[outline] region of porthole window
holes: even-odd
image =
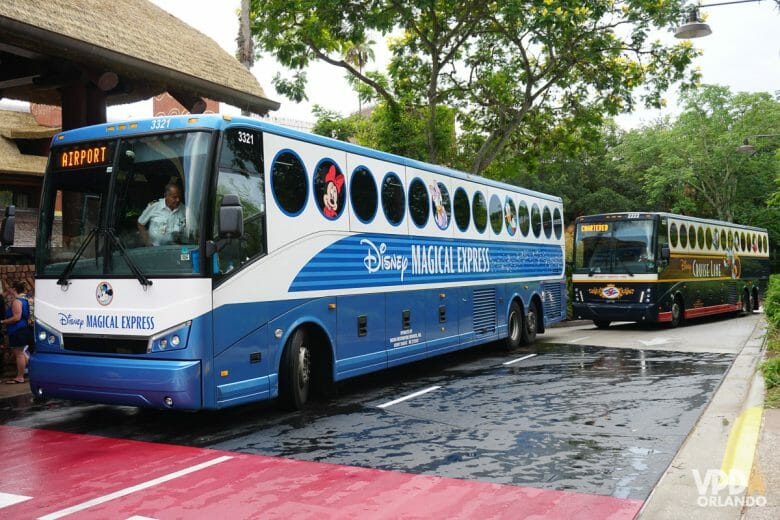
[[[405,200],[403,186],[401,181],[397,174],[390,172],[383,179],[381,191],[383,212],[389,223],[395,226],[399,225],[403,219],[405,211]]]
[[[705,247],[705,240],[704,231],[702,227],[698,227],[697,231],[698,241],[698,247],[703,250]]]
[[[725,230],[721,230],[720,233],[720,248],[725,250],[727,243],[726,233]]]
[[[428,192],[425,185],[421,179],[416,178],[410,183],[409,190],[409,210],[412,220],[418,228],[423,228],[426,224],[428,220],[428,215],[429,201]]]
[[[451,204],[448,190],[445,184],[441,182],[432,182],[429,186],[431,201],[432,214],[435,222],[440,229],[444,230],[448,228],[451,218]]]
[[[733,232],[729,230],[728,236],[728,240],[727,244],[728,249],[733,250],[735,250],[735,236]]]
[[[459,230],[464,232],[467,231],[470,222],[471,214],[471,209],[469,205],[469,201],[468,196],[463,188],[457,188],[454,195],[453,208],[455,221]]]
[[[559,208],[555,208],[553,212],[553,228],[556,240],[560,240],[562,236],[562,216]]]
[[[531,227],[534,237],[538,237],[540,236],[542,224],[541,219],[541,213],[539,208],[537,204],[533,204],[531,210]]]
[[[685,224],[681,224],[680,229],[680,246],[683,248],[687,247],[688,240],[687,229],[687,228]]]
[[[763,240],[764,246],[764,252],[768,253],[768,240],[767,236],[764,236]]]
[[[696,230],[694,225],[690,225],[688,234],[689,244],[691,249],[695,249],[696,247]]]
[[[676,223],[671,223],[669,230],[669,237],[670,243],[672,248],[676,248],[678,244],[678,231]]]
[[[342,214],[345,204],[346,197],[345,178],[337,164],[327,159],[320,162],[316,169],[314,176],[314,191],[316,195],[315,200],[320,211],[328,220],[335,220]]]
[[[528,235],[530,227],[530,223],[528,207],[525,201],[521,200],[518,204],[518,217],[519,227],[520,231],[525,238]]]
[[[504,202],[504,219],[507,231],[510,236],[514,236],[517,230],[517,214],[514,202],[507,196]]]
[[[271,167],[271,185],[273,196],[282,212],[290,216],[296,216],[303,210],[308,196],[308,185],[306,172],[302,162],[296,154],[290,151],[283,151],[276,156]]]
[[[487,205],[485,197],[481,192],[476,192],[473,197],[472,210],[472,214],[475,227],[479,233],[484,233],[487,225]]]
[[[757,239],[755,234],[751,234],[751,248],[752,252],[756,253],[758,248],[757,243]]]
[[[744,232],[740,232],[740,241],[741,249],[744,253],[747,249],[747,242],[746,237]]]
[[[545,206],[543,210],[542,219],[542,223],[545,237],[549,239],[552,235],[552,218],[551,213],[549,207]]]
[[[503,214],[503,210],[501,202],[497,195],[492,195],[490,200],[490,204],[489,209],[491,226],[493,230],[496,235],[500,234],[503,224],[504,219]]]
[[[707,227],[705,236],[706,248],[708,249],[712,249],[713,243],[713,239],[712,232],[711,228]]]
[[[366,167],[360,166],[354,170],[350,184],[350,198],[352,207],[356,217],[363,223],[370,223],[375,217],[378,205],[378,196],[377,187],[372,174]]]

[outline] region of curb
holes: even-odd
[[[763,399],[763,382],[757,369],[763,357],[766,339],[766,321],[762,314],[725,375],[709,403],[684,441],[638,513],[636,518],[699,518],[731,520],[740,518],[749,476],[753,463],[757,445]],[[742,480],[727,482],[737,471],[748,471]],[[749,435],[754,439],[751,446],[748,437],[742,435]]]

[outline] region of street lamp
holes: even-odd
[[[685,23],[676,29],[674,36],[679,39],[687,39],[703,37],[713,33],[710,26],[702,21],[699,16],[699,8],[756,2],[760,2],[762,0],[733,0],[733,1],[705,4],[701,4],[689,7]]]
[[[743,144],[737,147],[737,152],[747,154],[753,154],[757,153],[761,151],[773,151],[777,149],[780,145],[776,144],[771,145],[758,149],[754,145],[750,144],[749,140],[750,138],[757,139],[771,138],[776,137],[780,137],[780,134],[757,134],[744,138]]]

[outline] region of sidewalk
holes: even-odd
[[[5,384],[5,380],[13,379],[16,374],[16,369],[10,357],[6,362],[0,365],[0,399],[27,394],[31,392],[30,386],[28,381],[23,384]],[[4,356],[0,357],[0,362],[6,359]]]
[[[758,367],[763,359],[766,323],[762,316],[730,368],[710,403],[661,478],[637,517],[650,520],[663,519],[773,519],[780,518],[778,499],[780,495],[780,451],[776,448],[780,433],[780,410],[763,411],[764,385]]]

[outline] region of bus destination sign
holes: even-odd
[[[111,164],[113,158],[112,147],[105,143],[93,143],[69,149],[59,150],[56,155],[58,168],[63,170],[107,165]]]
[[[604,232],[609,231],[609,224],[582,224],[580,228],[581,232]]]

